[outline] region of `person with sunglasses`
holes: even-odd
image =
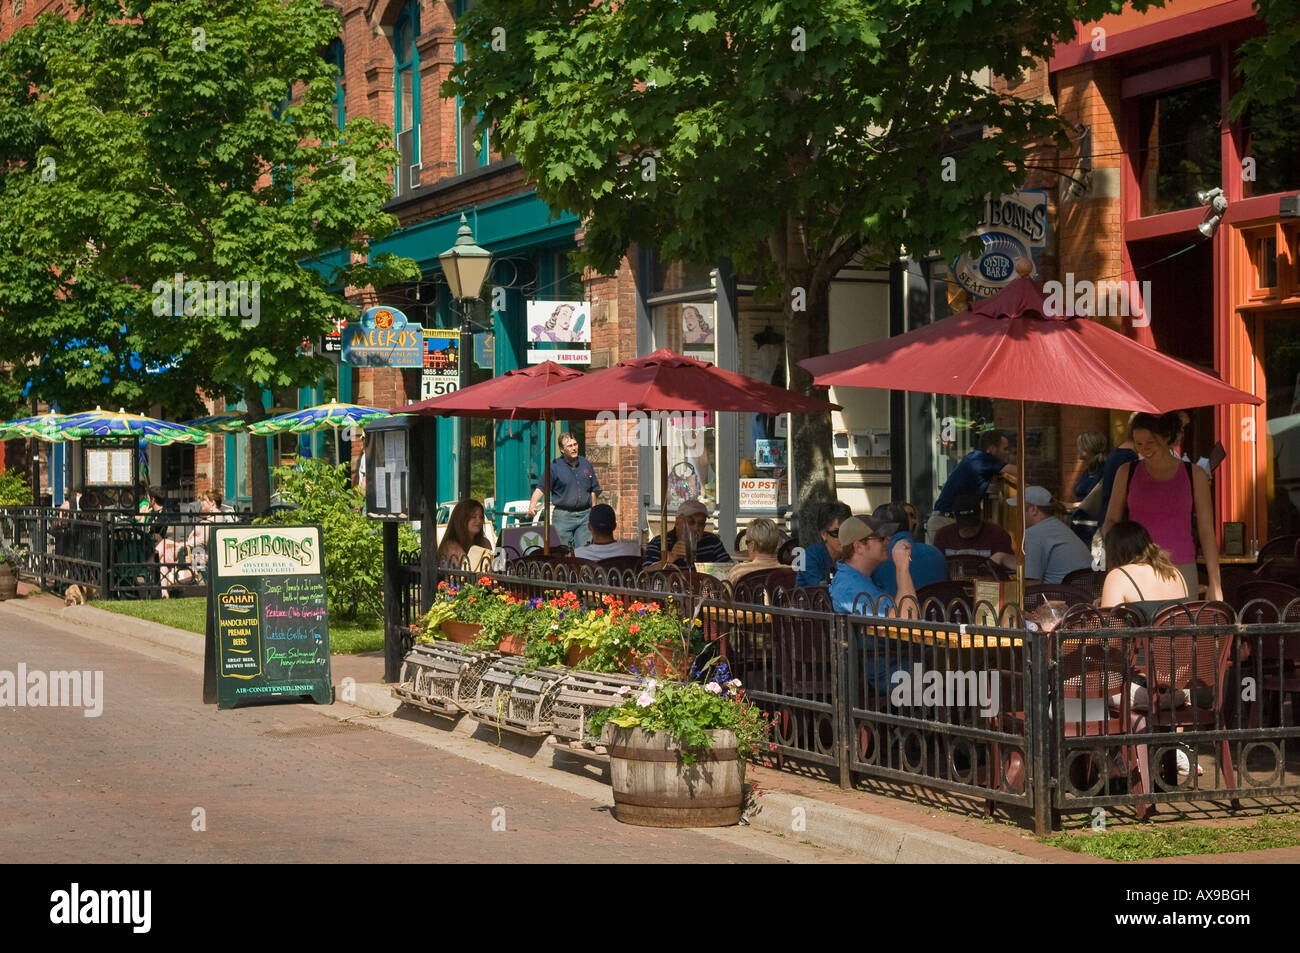
[[[852,515],[850,507],[838,501],[825,501],[817,505],[816,513],[817,541],[806,547],[803,554],[802,568],[797,568],[796,587],[825,585],[830,581],[841,552],[838,536],[840,525]]]

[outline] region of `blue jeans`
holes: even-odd
[[[552,524],[560,538],[561,544],[568,547],[572,551],[591,542],[591,537],[589,525],[590,508],[579,511],[571,511],[556,509],[552,509]]]

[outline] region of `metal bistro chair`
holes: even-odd
[[[1102,593],[1106,572],[1094,570],[1089,568],[1074,571],[1065,575],[1062,580],[1064,584],[1091,591],[1094,599],[1099,599]]]
[[[1090,605],[1095,598],[1090,590],[1063,583],[1039,583],[1025,586],[1024,612],[1028,614],[1036,610],[1044,602],[1057,601],[1066,603],[1067,608],[1076,605]]]
[[[1279,695],[1280,707],[1288,694],[1300,692],[1300,638],[1287,639],[1283,634],[1274,632],[1252,639],[1248,644],[1250,649],[1259,653],[1259,670],[1261,677],[1258,698],[1250,703],[1250,726],[1258,729],[1260,721],[1260,706],[1265,693]],[[1257,580],[1240,587],[1234,607],[1238,610],[1240,621],[1245,625],[1300,622],[1300,589],[1275,582]]]
[[[1193,601],[1167,607],[1159,611],[1153,621],[1153,629],[1168,631],[1144,637],[1144,655],[1150,692],[1148,718],[1151,728],[1175,731],[1181,728],[1227,728],[1225,701],[1232,695],[1227,689],[1237,639],[1230,635],[1198,634],[1196,626],[1234,626],[1237,617],[1231,607],[1221,602]],[[1235,790],[1237,783],[1229,742],[1225,739],[1218,744],[1219,763],[1228,787]],[[1239,801],[1234,797],[1232,807],[1239,807]]]

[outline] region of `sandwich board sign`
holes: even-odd
[[[327,596],[319,526],[211,526],[210,538],[204,689],[204,701],[228,708],[274,700],[310,700],[323,704],[332,704]]]

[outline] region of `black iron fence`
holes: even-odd
[[[144,514],[119,510],[66,510],[43,507],[0,507],[0,542],[18,553],[20,579],[60,593],[75,583],[91,598],[160,598],[166,596],[202,595],[206,584],[210,527],[218,523],[250,523],[250,514],[157,512]]]
[[[826,590],[771,588],[764,579],[734,587],[706,576],[672,570],[642,573],[523,558],[488,576],[521,596],[573,590],[585,606],[599,606],[607,593],[647,601],[669,601],[684,618],[699,618],[706,639],[744,683],[749,697],[774,719],[773,755],[783,767],[835,776],[845,788],[867,780],[930,789],[1031,811],[1039,834],[1049,830],[1055,813],[1093,813],[1124,805],[1145,816],[1161,802],[1207,802],[1236,807],[1242,799],[1300,801],[1300,733],[1294,704],[1300,696],[1300,600],[1285,608],[1257,601],[1238,612],[1221,603],[1190,603],[1165,609],[1148,625],[1131,609],[1073,608],[1050,633],[1012,607],[971,606],[963,600],[900,607],[899,618],[833,612]],[[398,621],[407,640],[419,605],[419,573],[407,569]],[[477,579],[483,572],[462,570],[442,574],[453,582]]]

